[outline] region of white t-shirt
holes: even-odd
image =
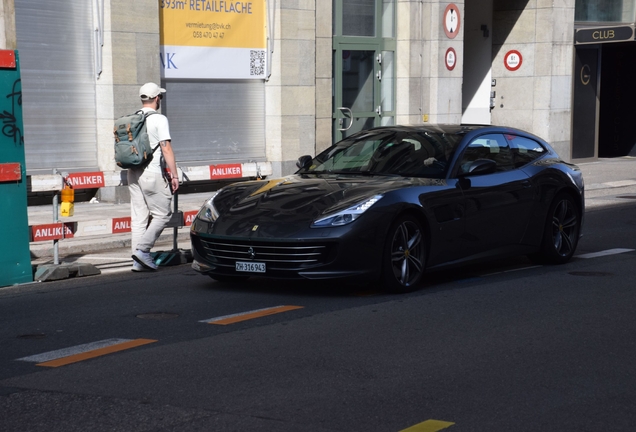
[[[171,140],[169,129],[169,125],[167,117],[159,113],[147,116],[146,123],[146,129],[149,136],[150,144],[153,149],[162,141]],[[161,146],[154,152],[152,161],[147,165],[145,169],[156,173],[161,173],[160,163],[161,153]],[[156,111],[154,109],[148,108],[141,108],[144,113]]]

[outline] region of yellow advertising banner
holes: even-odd
[[[159,0],[160,12],[160,42],[162,46],[203,47],[266,49],[266,0],[247,0],[243,1],[221,0]]]

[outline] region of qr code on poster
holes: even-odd
[[[264,68],[265,68],[265,50],[250,50],[250,75],[256,76],[260,76],[265,74]]]

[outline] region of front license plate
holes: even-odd
[[[266,264],[257,262],[236,262],[236,267],[235,268],[237,272],[245,272],[262,273],[266,273]]]

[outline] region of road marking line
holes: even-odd
[[[261,309],[245,312],[218,317],[199,321],[205,323],[219,325],[226,325],[248,320],[262,317],[303,308],[302,306],[289,306],[282,305],[279,306]]]
[[[613,188],[620,187],[636,185],[636,181],[632,180],[624,180],[620,181],[608,182],[602,183]]]
[[[531,266],[518,268],[510,269],[498,272],[491,273],[482,275],[483,277],[513,272],[525,270],[542,267],[542,265],[534,265],[536,266]]]
[[[399,432],[436,432],[449,427],[455,424],[455,423],[436,420],[428,420],[426,421],[408,428]]]
[[[18,361],[35,362],[36,366],[53,367],[58,367],[120,351],[156,342],[156,340],[142,339],[137,339],[133,340],[127,339],[108,339],[105,340],[54,351],[17,359]]]
[[[624,253],[632,252],[636,249],[634,249],[614,248],[616,249],[612,249],[593,253],[589,253],[575,256],[575,258],[581,258],[586,259],[599,257]]]

